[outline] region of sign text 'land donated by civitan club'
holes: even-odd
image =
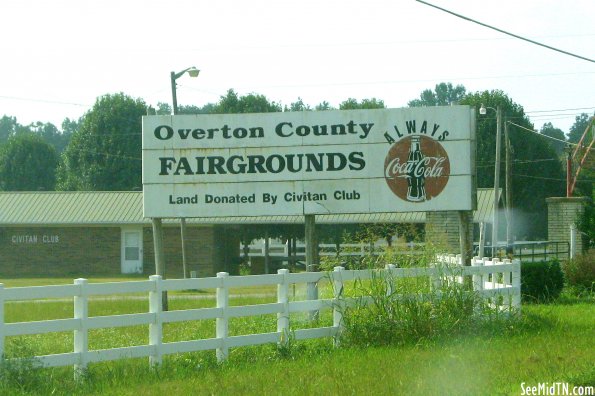
[[[451,210],[473,210],[475,205],[474,175],[475,141],[474,112],[468,105],[424,108],[290,112],[247,114],[152,116],[143,117],[143,167],[144,217],[205,217],[361,213]]]

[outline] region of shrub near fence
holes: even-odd
[[[382,270],[344,270],[341,266],[330,272],[290,273],[285,269],[279,270],[278,274],[243,276],[230,276],[226,273],[218,273],[217,277],[193,279],[165,280],[155,274],[147,281],[90,284],[84,279],[76,279],[73,285],[22,287],[5,289],[0,283],[0,356],[3,352],[5,338],[20,335],[72,331],[74,335],[73,352],[37,356],[33,357],[42,367],[74,366],[76,376],[80,375],[90,363],[130,358],[148,357],[152,366],[160,364],[164,355],[215,349],[218,361],[226,360],[230,348],[270,343],[287,344],[291,336],[296,340],[327,337],[339,337],[343,328],[342,311],[354,298],[343,295],[345,282],[366,279],[383,274],[392,279],[424,277],[437,289],[442,282],[463,281],[466,276],[472,278],[474,292],[490,301],[500,309],[520,310],[520,263],[474,259],[472,268],[441,263],[427,268],[389,268]],[[58,298],[73,298],[74,314],[73,318],[13,323],[4,323],[4,306],[7,301]],[[149,312],[130,314],[102,316],[89,316],[89,297],[124,293],[148,293]],[[98,350],[89,350],[89,332],[94,329],[123,327],[148,324],[149,344]],[[167,291],[216,288],[216,307],[162,312],[161,297],[163,291]],[[215,338],[201,339],[165,343],[163,335],[164,323],[216,319]],[[277,303],[237,306],[229,306],[229,289],[235,287],[277,285]],[[269,332],[235,336],[229,336],[229,318],[262,315],[277,314],[277,327]],[[301,301],[289,301],[290,286],[299,283],[316,283],[322,280],[331,280],[333,287],[333,298]],[[293,329],[290,320],[294,313],[311,311],[333,309],[333,326]]]
[[[521,290],[523,301],[530,302],[549,302],[555,300],[560,294],[564,285],[564,276],[560,264],[558,260],[551,261],[531,262],[523,262],[521,265],[523,273],[523,277],[521,286]]]

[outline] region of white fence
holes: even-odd
[[[216,277],[192,279],[163,280],[160,276],[152,275],[148,281],[97,283],[88,283],[86,279],[77,279],[70,285],[5,288],[0,283],[0,357],[3,353],[5,338],[12,336],[72,331],[74,335],[73,352],[39,356],[34,357],[43,366],[74,366],[76,375],[80,374],[90,363],[129,358],[148,357],[151,365],[159,365],[164,355],[207,350],[215,350],[218,361],[226,360],[230,348],[252,345],[287,342],[290,334],[297,340],[338,336],[342,329],[342,308],[352,299],[342,296],[344,282],[356,279],[369,279],[375,274],[384,273],[391,279],[414,277],[428,277],[437,288],[444,279],[460,280],[466,276],[472,277],[475,292],[493,301],[504,300],[501,308],[520,310],[520,262],[474,259],[471,267],[461,267],[456,257],[443,257],[442,261],[447,264],[426,268],[396,268],[390,265],[384,270],[346,270],[337,266],[333,272],[315,272],[291,273],[286,269],[280,269],[277,274],[242,276],[230,276],[226,273],[218,273]],[[4,309],[7,302],[14,301],[48,299],[52,298],[73,298],[74,314],[72,318],[12,323],[5,323]],[[144,345],[98,350],[89,350],[89,332],[94,329],[123,327],[148,324],[148,344]],[[103,316],[89,316],[89,296],[103,296],[123,293],[148,293],[149,312]],[[193,289],[210,289],[216,288],[216,307],[185,310],[162,311],[162,292]],[[163,328],[166,323],[200,320],[216,319],[216,338],[163,343]],[[229,306],[229,290],[233,287],[277,285],[277,302],[254,305]],[[277,314],[277,330],[266,333],[230,336],[228,330],[229,318],[263,315]],[[290,285],[319,282],[324,279],[333,283],[333,298],[301,301],[289,301]],[[333,309],[333,326],[302,329],[292,329],[290,320],[292,314],[311,311]]]
[[[389,244],[384,240],[379,240],[373,243],[340,243],[338,255],[342,256],[359,256],[363,257],[372,254],[378,254],[385,251]],[[269,251],[268,255],[272,257],[288,257],[290,252],[287,244],[275,239],[271,239],[268,247]],[[398,252],[414,254],[419,253],[425,245],[425,243],[413,243],[415,242],[404,243],[395,241],[391,246]],[[266,245],[264,239],[260,239],[252,242],[248,247],[248,257],[263,257],[266,253]],[[318,245],[320,256],[337,256],[337,244],[324,244],[322,243]],[[295,249],[297,255],[301,256],[305,255],[305,242],[301,241],[297,241]],[[240,245],[240,251],[243,251],[244,246]]]

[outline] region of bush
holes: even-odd
[[[355,280],[353,293],[357,296],[353,304],[348,304],[342,312],[344,329],[340,342],[346,346],[399,345],[429,340],[448,335],[464,334],[487,324],[492,320],[499,319],[497,312],[486,305],[480,295],[467,289],[464,285],[445,277],[440,277],[441,285],[439,292],[430,286],[428,279],[423,277],[417,278],[397,279],[385,273],[374,274],[369,281]]]
[[[21,393],[28,393],[37,389],[41,389],[45,381],[41,371],[42,364],[34,357],[33,349],[26,343],[22,341],[16,341],[10,346],[5,356],[0,357],[0,394],[14,394],[17,390]]]
[[[591,250],[565,263],[562,268],[568,286],[576,287],[580,289],[584,289],[592,291],[595,290],[595,250]]]
[[[521,291],[523,302],[549,302],[555,300],[561,293],[564,283],[564,276],[558,260],[534,262],[523,262],[521,265]]]

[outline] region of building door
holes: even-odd
[[[142,228],[135,228],[133,229],[122,229],[122,239],[121,244],[122,248],[121,255],[121,271],[123,274],[138,273],[143,273],[143,255],[142,232]]]

